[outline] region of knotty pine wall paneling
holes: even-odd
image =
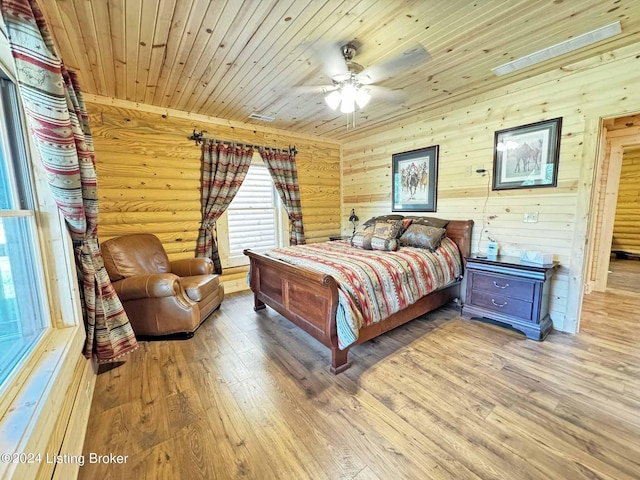
[[[133,233],[153,233],[159,237],[171,260],[194,257],[200,219],[200,148],[187,138],[194,129],[207,131],[206,136],[247,143],[278,147],[296,146],[301,201],[307,243],[323,241],[340,230],[340,145],[336,142],[269,129],[260,130],[254,125],[240,125],[215,119],[204,121],[198,116],[193,119],[183,112],[170,111],[123,101],[112,101],[103,97],[87,96],[87,105],[94,142],[100,201],[99,238],[101,242],[116,236]],[[221,279],[233,288],[246,288],[246,267],[225,269]]]
[[[383,127],[365,136],[355,135],[343,143],[342,186],[344,192],[342,208],[342,232],[349,232],[348,213],[353,207],[362,220],[391,211],[392,154],[434,145],[440,145],[437,210],[436,217],[474,220],[472,251],[485,250],[488,236],[495,237],[503,254],[518,254],[522,250],[536,250],[553,253],[562,268],[552,281],[551,316],[556,329],[572,332],[577,328],[582,291],[584,239],[587,231],[593,167],[597,142],[593,141],[601,117],[628,115],[640,110],[640,90],[634,87],[640,83],[640,46],[636,45],[516,83],[512,85],[431,111],[417,112],[413,120]],[[480,167],[492,172],[494,131],[563,116],[557,188],[545,188],[491,191],[490,177],[474,173]],[[538,223],[523,223],[524,212],[539,212]],[[482,244],[477,245],[484,219],[485,229]]]
[[[621,175],[619,185],[613,235],[612,250],[636,254],[640,254],[640,148],[623,152]]]

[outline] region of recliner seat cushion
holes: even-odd
[[[183,277],[180,280],[187,295],[192,301],[197,302],[201,301],[218,290],[219,286],[219,277],[210,275],[195,275],[197,276]]]

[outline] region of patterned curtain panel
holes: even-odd
[[[216,241],[216,221],[228,207],[238,191],[247,174],[254,150],[235,145],[227,146],[215,143],[203,143],[202,148],[201,185],[201,204],[202,220],[196,247],[196,256],[212,258],[215,273],[222,274],[222,269]]]
[[[2,12],[10,39],[11,48],[16,65],[19,89],[32,135],[47,173],[49,185],[59,209],[65,218],[74,246],[87,337],[84,352],[88,358],[95,354],[99,362],[113,361],[136,349],[138,345],[128,319],[105,270],[97,237],[98,203],[94,153],[86,110],[75,75],[66,71],[57,55],[42,13],[34,0],[2,0]]]
[[[266,164],[273,180],[276,188],[287,212],[291,224],[290,233],[290,245],[300,245],[305,244],[305,239],[303,223],[296,163],[294,154],[280,150],[265,149],[260,151],[263,160]]]

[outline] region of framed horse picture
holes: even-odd
[[[493,175],[493,190],[546,187],[557,187],[558,167],[562,117],[516,127],[495,132]]]
[[[438,155],[439,145],[429,147],[392,155],[392,211],[397,212],[409,211],[436,212],[438,163]]]

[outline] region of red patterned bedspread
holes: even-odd
[[[266,255],[294,265],[331,275],[338,283],[339,301],[337,321],[339,348],[346,348],[357,340],[360,328],[381,321],[415,302],[429,293],[448,285],[462,275],[461,257],[456,244],[446,237],[435,253],[421,248],[403,247],[394,252],[365,250],[349,246],[348,242],[340,241],[303,245],[270,250]]]

